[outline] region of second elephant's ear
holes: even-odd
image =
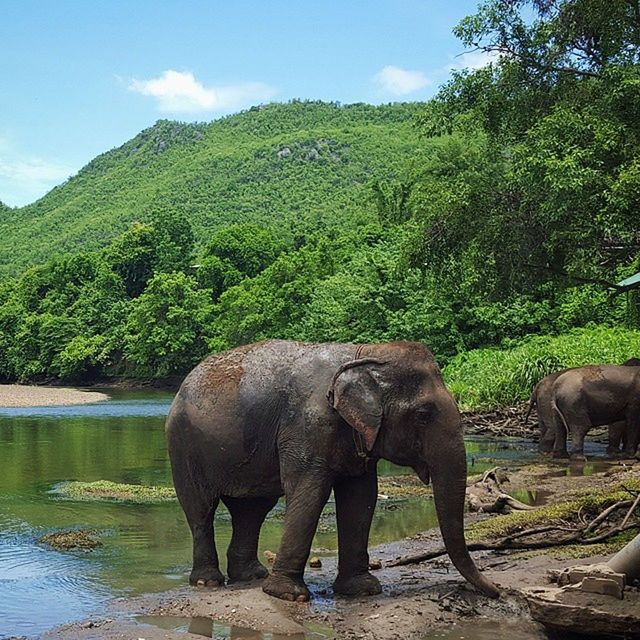
[[[367,365],[372,363],[383,364],[372,359],[355,360],[340,368],[335,375],[327,396],[334,409],[340,414],[343,419],[362,435],[367,451],[371,451],[373,447],[382,423],[383,409],[380,388]]]

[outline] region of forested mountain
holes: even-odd
[[[7,380],[60,379],[85,381],[102,377],[162,378],[182,375],[207,353],[269,337],[360,342],[405,339],[424,341],[458,379],[448,378],[453,390],[472,403],[488,406],[527,396],[533,382],[550,371],[595,359],[614,363],[640,354],[638,296],[621,297],[608,285],[640,270],[640,16],[631,0],[508,0],[487,0],[455,29],[464,44],[491,54],[493,62],[479,70],[455,72],[430,103],[379,107],[301,102],[257,108],[203,126],[161,122],[122,147],[96,159],[75,177],[28,208],[0,212],[0,247],[5,277],[0,283],[0,377]],[[486,382],[480,393],[474,371]]]
[[[169,210],[185,215],[191,223],[198,243],[207,240],[207,234],[225,224],[247,221],[274,228],[285,239],[334,225],[351,226],[371,218],[370,180],[397,177],[419,147],[413,121],[423,106],[416,103],[379,106],[360,104],[342,106],[330,103],[300,101],[259,107],[206,124],[187,124],[162,120],[122,146],[97,157],[72,178],[31,205],[3,214],[0,204],[0,273],[16,273],[28,265],[40,263],[55,253],[100,248],[134,221],[144,222],[151,212]]]

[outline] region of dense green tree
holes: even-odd
[[[469,272],[483,275],[468,293],[472,296],[481,294],[494,301],[525,295],[536,304],[548,296],[548,282],[560,289],[585,281],[614,281],[619,268],[630,260],[638,248],[636,173],[640,148],[638,134],[638,19],[636,3],[622,0],[608,7],[595,0],[526,1],[491,0],[481,5],[476,15],[463,19],[456,31],[465,44],[498,55],[490,66],[476,71],[456,74],[429,106],[420,122],[426,135],[443,135],[442,141],[459,139],[462,146],[456,157],[468,159],[449,179],[429,164],[415,189],[412,206],[417,224],[409,251],[413,265],[423,264],[439,273],[444,287],[453,292],[457,282],[469,280]],[[448,143],[444,167],[453,156],[452,143]],[[432,157],[442,164],[443,154],[436,151]]]
[[[335,270],[335,253],[329,241],[320,240],[309,244],[294,252],[281,254],[271,265],[254,278],[248,278],[223,293],[216,308],[216,313],[212,328],[211,348],[215,350],[231,347],[270,337],[294,338],[294,328],[305,312],[305,308],[312,296],[317,282]]]
[[[203,254],[203,258],[217,257],[220,261],[244,276],[249,277],[254,277],[272,263],[283,250],[283,243],[273,231],[250,223],[227,225],[214,233],[205,247]]]
[[[178,273],[159,273],[151,279],[146,290],[135,301],[126,325],[125,356],[134,366],[132,373],[137,376],[159,378],[185,373],[207,353],[205,329],[210,318],[211,309],[208,291],[197,289],[195,278]]]

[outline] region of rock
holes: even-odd
[[[583,579],[579,586],[580,590],[586,592],[612,596],[619,599],[623,599],[624,585],[624,576],[616,573],[623,578],[622,582],[614,579],[600,577],[588,576]]]
[[[369,569],[372,570],[378,570],[382,568],[382,561],[378,559],[373,559],[369,561]]]
[[[521,590],[527,599],[532,617],[537,621],[555,630],[569,631],[576,634],[593,635],[620,636],[631,638],[640,638],[640,595],[632,590],[626,591],[624,601],[605,595],[582,591],[573,585],[561,588],[541,587],[528,588]]]
[[[277,554],[269,550],[265,550],[263,555],[268,563],[272,565],[275,561],[277,557]]]
[[[290,148],[288,147],[284,147],[277,152],[277,156],[280,158],[284,158],[290,156],[292,152]]]
[[[581,583],[586,577],[605,579],[613,582],[617,585],[617,589],[621,592],[625,589],[625,575],[614,571],[606,564],[595,564],[591,565],[579,565],[566,568],[557,574],[557,582],[559,586],[562,586]]]
[[[322,563],[320,558],[316,556],[313,556],[309,561],[309,566],[313,568],[320,568],[322,567]]]

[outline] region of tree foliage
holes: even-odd
[[[125,145],[94,160],[75,177],[30,207],[0,211],[0,245],[16,250],[2,253],[0,271],[21,274],[0,281],[0,377],[5,380],[63,379],[84,381],[102,377],[164,378],[182,375],[207,353],[266,338],[365,342],[413,338],[429,345],[442,365],[452,361],[450,381],[465,378],[461,396],[474,397],[464,354],[491,367],[498,346],[520,353],[516,368],[501,368],[478,403],[503,401],[497,389],[510,374],[519,398],[534,377],[558,361],[545,357],[546,346],[574,344],[563,337],[530,339],[533,334],[585,335],[580,359],[588,359],[589,336],[624,336],[619,350],[634,351],[620,325],[638,323],[637,296],[628,304],[607,285],[640,270],[640,77],[637,2],[614,0],[606,6],[595,0],[487,0],[455,29],[463,43],[489,55],[487,67],[455,73],[428,105],[347,105],[301,102],[257,108],[202,126],[161,121]],[[25,268],[33,236],[41,239],[42,252],[32,254],[35,265]],[[83,246],[85,250],[62,254],[61,249]],[[600,338],[594,356],[604,353]]]

